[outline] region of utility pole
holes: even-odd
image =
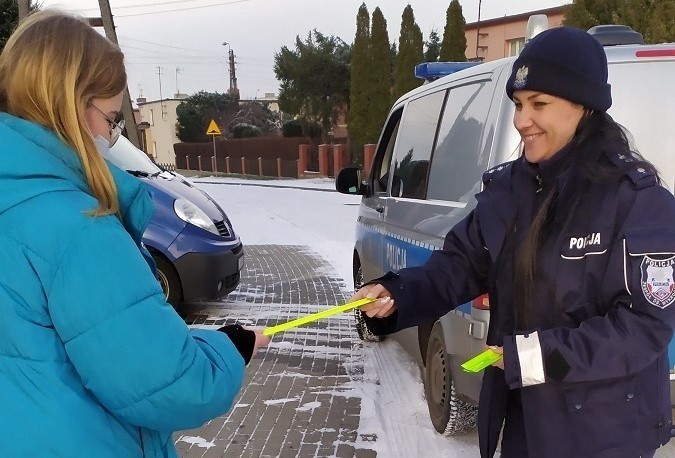
[[[160,104],[161,116],[162,120],[165,120],[165,106],[163,102],[162,88],[161,81],[162,71],[162,67],[158,66],[157,69],[159,84]]]
[[[137,148],[141,149],[132,105],[128,86],[124,88],[124,97],[122,105],[122,110],[123,118],[125,119],[127,135],[129,139]],[[104,30],[107,38],[114,43],[119,46],[112,15],[109,0],[98,0]]]
[[[23,20],[29,13],[30,11],[30,0],[18,0],[18,7],[19,21]]]

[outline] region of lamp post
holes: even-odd
[[[477,24],[476,51],[476,59],[477,61],[479,57],[478,55],[479,47],[480,27],[480,18],[481,4],[482,0],[479,0],[478,5],[478,13]]]

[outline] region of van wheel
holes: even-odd
[[[157,278],[164,293],[165,300],[175,307],[178,307],[182,301],[182,288],[180,280],[172,264],[164,258],[159,256],[153,255],[157,268]]]
[[[368,328],[362,311],[358,309],[354,309],[355,325],[359,339],[366,342],[381,342],[385,337],[376,335]],[[354,274],[354,287],[356,291],[361,288],[363,284],[363,274],[361,266],[359,265]]]
[[[477,422],[477,406],[459,399],[455,390],[449,363],[449,356],[446,351],[441,324],[436,322],[429,337],[426,360],[424,388],[430,417],[435,429],[440,433],[446,435],[452,435],[469,431],[475,429]]]

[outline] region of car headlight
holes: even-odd
[[[219,232],[215,225],[205,212],[188,200],[183,198],[175,199],[174,206],[174,210],[177,216],[184,221],[208,231],[219,236]]]

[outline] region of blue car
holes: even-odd
[[[243,247],[224,211],[207,193],[197,188],[180,175],[161,169],[142,151],[137,148],[126,138],[120,137],[106,157],[111,163],[137,177],[147,184],[152,192],[155,212],[143,236],[143,242],[152,255],[157,265],[157,275],[168,302],[176,306],[188,301],[218,299],[236,288],[240,279],[240,272],[244,264]]]

